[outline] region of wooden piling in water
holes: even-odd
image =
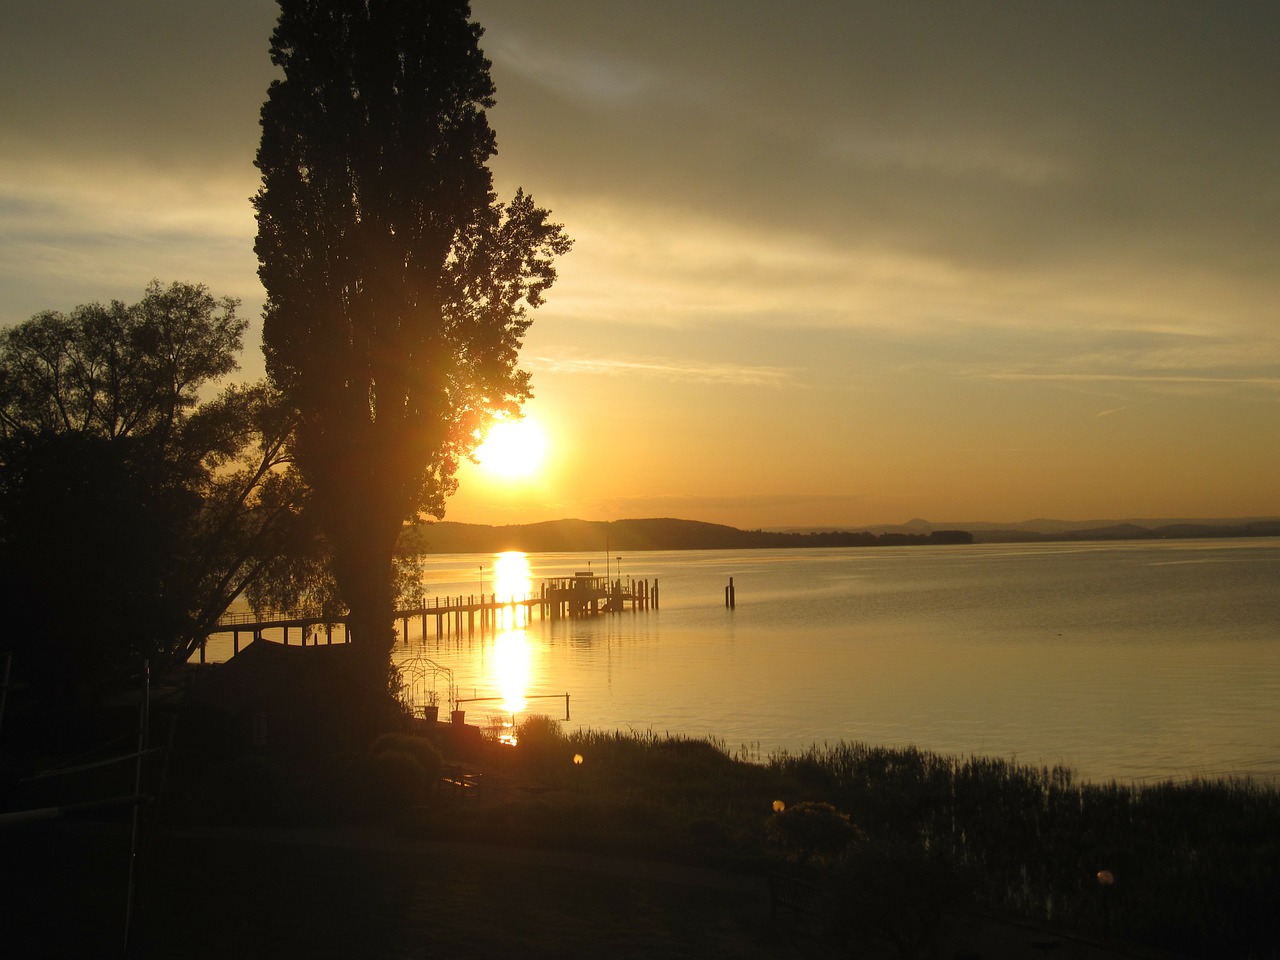
[[[415,619],[421,621],[421,642],[427,642],[429,617],[435,620],[434,635],[437,643],[446,637],[462,638],[464,629],[468,638],[474,638],[478,621],[481,634],[532,622],[535,617],[554,620],[564,617],[573,618],[625,611],[629,603],[632,612],[659,608],[659,581],[600,577],[581,572],[573,576],[543,581],[538,592],[521,599],[513,597],[500,601],[498,594],[423,598],[415,608],[394,611],[392,624],[399,628],[403,645],[409,643],[410,624]],[[226,616],[210,633],[232,633],[232,656],[238,655],[241,648],[241,632],[249,633],[254,641],[263,640],[265,630],[281,630],[283,645],[291,645],[291,628],[296,625],[300,631],[299,643],[305,647],[310,629],[313,645],[319,645],[318,625],[324,624],[326,644],[333,644],[334,623],[344,624],[343,642],[351,642],[345,631],[345,616],[329,622],[317,614],[296,616],[276,615],[256,622],[242,614]],[[201,662],[206,660],[206,637],[197,651]]]

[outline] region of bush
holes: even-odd
[[[391,813],[410,805],[424,802],[427,798],[430,783],[420,761],[413,755],[405,751],[386,749],[371,757],[365,768],[368,790],[368,812],[376,815]]]
[[[526,717],[520,724],[517,731],[516,755],[518,762],[528,771],[549,771],[558,765],[562,766],[572,761],[572,751],[561,732],[559,721],[540,715]]]
[[[773,814],[767,825],[767,833],[772,846],[785,859],[802,864],[837,863],[861,836],[847,815],[826,802],[801,802]]]
[[[377,757],[388,752],[397,752],[407,754],[419,765],[428,786],[434,783],[439,777],[443,762],[443,757],[438,747],[429,739],[402,733],[387,733],[378,737],[370,747],[370,755]]]

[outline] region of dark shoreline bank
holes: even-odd
[[[578,552],[592,553],[605,549],[622,552],[691,550],[820,548],[1019,543],[1087,542],[1139,540],[1280,537],[1280,519],[1153,523],[1149,526],[1134,522],[1095,525],[1036,520],[1020,525],[975,524],[967,528],[937,528],[923,521],[892,528],[804,530],[744,530],[724,525],[668,518],[605,521],[561,520],[529,524],[498,526],[439,521],[406,528],[399,547],[402,554],[443,554],[496,553],[510,550],[531,553]]]

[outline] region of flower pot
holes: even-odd
[[[423,707],[423,714],[426,721],[434,723],[438,721],[439,713],[439,709],[438,705],[427,705]]]
[[[463,725],[465,722],[465,710],[458,709],[451,712],[451,722],[458,725]]]

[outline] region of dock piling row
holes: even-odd
[[[478,622],[481,635],[519,622],[517,608],[525,609],[525,622],[531,622],[535,615],[544,620],[597,615],[603,613],[657,609],[659,605],[658,581],[610,579],[577,572],[573,577],[555,578],[543,582],[537,595],[521,599],[509,598],[500,600],[496,594],[423,599],[418,607],[394,611],[393,622],[399,622],[403,644],[408,642],[410,621],[421,619],[421,637],[427,638],[429,621],[434,620],[434,637],[456,636],[475,635]],[[343,623],[343,642],[347,641],[344,616],[330,620],[318,616],[282,617],[257,621],[250,615],[230,615],[223,618],[208,634],[232,633],[233,656],[240,652],[242,632],[260,640],[265,629],[282,630],[284,644],[289,645],[291,629],[298,627],[301,645],[320,643],[316,628],[324,627],[327,643],[332,644],[334,623]],[[200,646],[200,662],[205,663],[205,646]]]

